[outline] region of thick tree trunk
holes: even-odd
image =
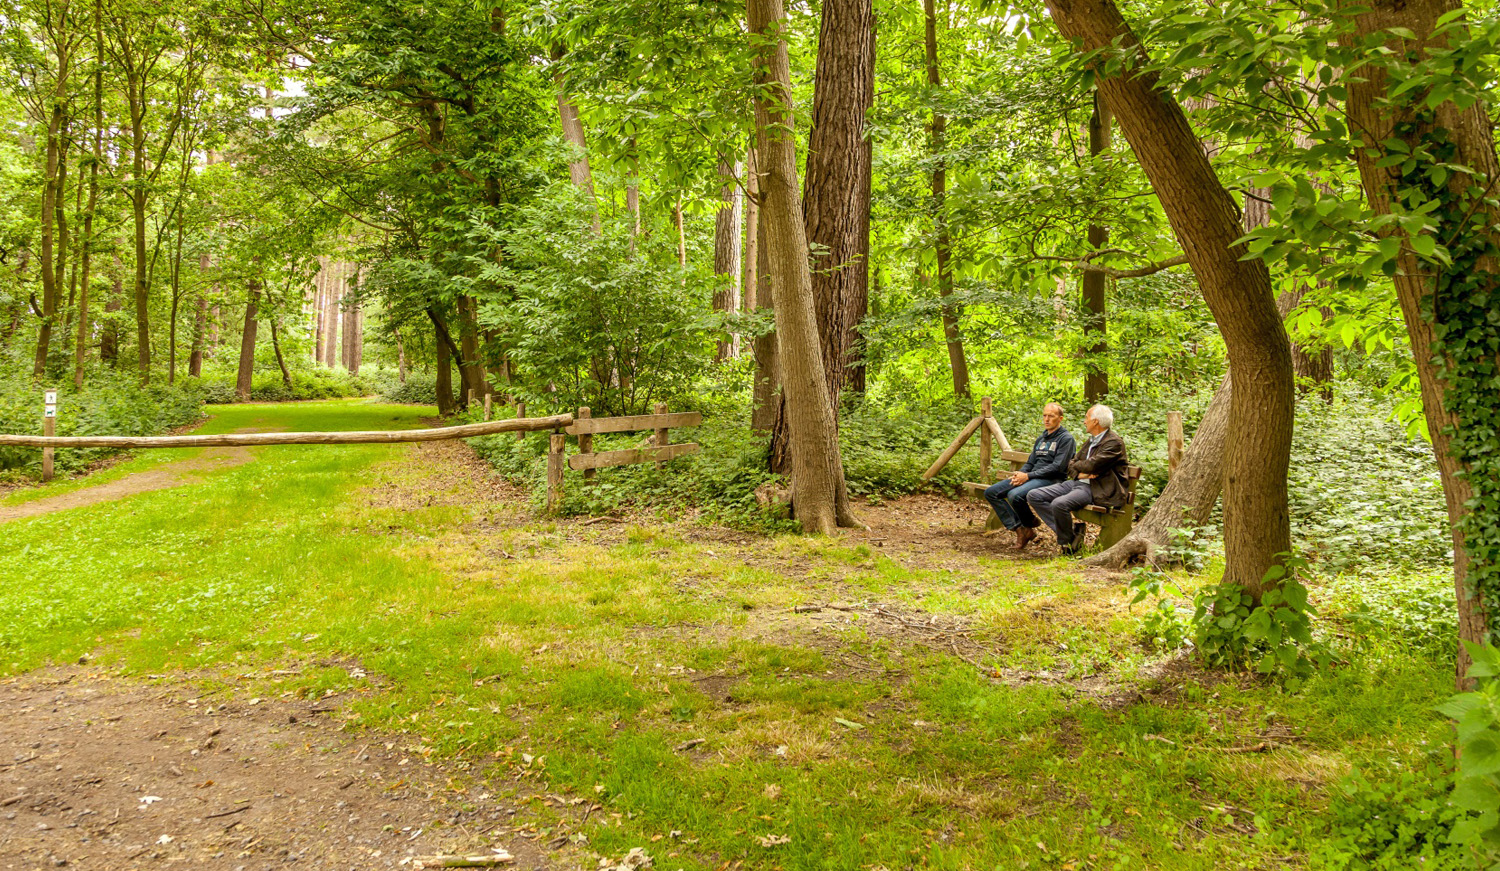
[[[1084,313],[1083,329],[1086,341],[1085,400],[1091,405],[1100,402],[1109,393],[1107,361],[1107,277],[1103,272],[1085,269],[1081,279],[1081,290]],[[1090,156],[1096,159],[1108,153],[1111,147],[1112,118],[1096,89],[1088,127]],[[1100,224],[1090,224],[1087,229],[1087,241],[1090,252],[1106,248],[1110,239],[1108,228]]]
[[[738,309],[739,294],[740,188],[736,178],[738,168],[728,160],[721,159],[717,168],[723,183],[721,189],[721,206],[715,217],[714,256],[714,272],[718,279],[713,299],[713,310],[730,315]],[[731,335],[718,342],[715,361],[722,362],[737,354],[737,338]]]
[[[257,334],[257,319],[259,299],[261,294],[260,283],[252,279],[248,284],[247,300],[236,379],[236,393],[239,401],[246,402],[250,400],[253,382],[254,359]]]
[[[756,211],[757,228],[755,236],[757,263],[750,295],[755,310],[772,317],[773,325],[771,330],[754,338],[752,345],[755,366],[753,374],[751,424],[752,430],[761,433],[770,433],[778,416],[778,408],[780,401],[780,374],[778,356],[778,339],[774,324],[774,300],[769,283],[769,261],[766,239],[764,207],[758,207]],[[777,463],[773,456],[771,468],[777,471]]]
[[[807,241],[798,192],[789,59],[781,28],[786,25],[782,0],[748,0],[748,19],[755,56],[756,84],[762,87],[755,102],[759,157],[763,160],[762,201],[766,245],[769,253],[769,287],[776,300],[775,312],[783,394],[787,403],[792,456],[791,488],[793,511],[805,531],[831,534],[839,525],[857,525],[849,509],[838,438],[835,409],[828,396],[813,300]]]
[[[464,381],[476,391],[476,398],[481,399],[487,377],[480,353],[479,332],[477,321],[477,300],[471,296],[461,296],[458,301],[459,311],[461,349],[463,358],[460,364],[465,373]],[[463,398],[467,403],[467,395]]]
[[[341,322],[341,284],[338,274],[342,266],[338,262],[330,260],[325,266],[324,320],[326,325],[323,338],[322,363],[329,368],[334,368],[337,364],[337,350],[339,346],[339,326]]]
[[[1461,453],[1454,434],[1464,433],[1467,445],[1474,445],[1474,430],[1493,434],[1494,402],[1475,401],[1473,380],[1461,385],[1472,393],[1455,408],[1450,377],[1457,370],[1451,348],[1442,348],[1438,337],[1445,332],[1459,349],[1468,341],[1488,342],[1489,395],[1493,401],[1494,350],[1497,331],[1493,320],[1500,284],[1494,252],[1500,244],[1500,217],[1491,201],[1476,201],[1468,187],[1484,190],[1488,198],[1500,176],[1500,165],[1484,101],[1462,110],[1447,101],[1428,111],[1424,103],[1429,89],[1420,87],[1397,95],[1386,69],[1379,62],[1365,67],[1360,78],[1350,81],[1347,109],[1351,130],[1363,132],[1364,145],[1354,150],[1369,206],[1379,215],[1408,212],[1409,206],[1401,201],[1403,188],[1430,184],[1430,172],[1438,162],[1471,168],[1477,175],[1453,171],[1444,187],[1424,191],[1429,203],[1443,204],[1431,214],[1440,222],[1433,236],[1453,252],[1473,252],[1477,246],[1488,246],[1475,265],[1458,260],[1449,270],[1416,255],[1398,226],[1388,226],[1380,232],[1403,240],[1394,281],[1419,376],[1421,399],[1441,475],[1452,536],[1460,640],[1477,643],[1493,641],[1492,624],[1500,607],[1495,580],[1500,569],[1500,527],[1495,517],[1500,475],[1495,475],[1492,442],[1479,439],[1481,453]],[[1377,0],[1368,12],[1356,18],[1358,39],[1404,27],[1415,39],[1390,38],[1391,57],[1424,58],[1434,49],[1451,49],[1450,40],[1463,40],[1463,30],[1433,38],[1439,17],[1462,7],[1453,0]],[[1403,154],[1418,155],[1417,181],[1401,178],[1400,163],[1387,169],[1383,163],[1399,141]],[[1468,655],[1460,644],[1456,673],[1460,688],[1467,686]],[[1487,512],[1482,524],[1470,523],[1470,505]],[[1468,367],[1478,359],[1466,357]]]
[[[1223,582],[1240,586],[1258,598],[1267,588],[1265,573],[1291,550],[1287,496],[1287,479],[1293,418],[1293,380],[1287,336],[1276,308],[1268,270],[1260,260],[1242,260],[1244,247],[1233,243],[1243,234],[1238,208],[1217,177],[1180,107],[1170,98],[1153,73],[1135,71],[1128,77],[1098,71],[1098,86],[1152,184],[1223,335],[1234,380],[1229,425],[1235,437],[1227,442],[1225,457],[1224,512],[1226,565]],[[1063,37],[1079,42],[1083,51],[1102,51],[1114,45],[1143,58],[1145,52],[1111,0],[1048,0],[1047,6]]]
[[[946,209],[946,117],[936,110],[931,118],[929,148],[934,161],[931,182],[938,288],[942,301],[942,319],[945,342],[948,351],[955,397],[966,397],[970,395],[968,368],[960,331],[958,307],[950,302],[953,292],[951,261],[951,240],[948,228]],[[925,26],[925,52],[927,79],[934,96],[941,87],[941,78],[937,52],[937,16],[934,0],[924,0]]]

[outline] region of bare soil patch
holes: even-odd
[[[482,782],[427,762],[399,736],[342,732],[339,697],[311,701],[245,699],[228,693],[204,694],[187,682],[139,683],[77,666],[43,671],[0,682],[0,812],[0,869],[73,867],[99,871],[172,867],[231,871],[274,868],[361,869],[398,868],[409,857],[451,853],[484,854],[499,846],[515,856],[514,868],[592,867],[569,847],[556,852],[525,838],[528,792],[519,782]]]

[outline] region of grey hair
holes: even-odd
[[[1048,402],[1043,409],[1044,413],[1049,409],[1056,408],[1058,415],[1065,415],[1064,409],[1058,402]]]
[[[1112,409],[1104,405],[1094,405],[1089,410],[1088,414],[1092,416],[1098,425],[1106,429],[1111,428],[1114,420],[1114,415]]]

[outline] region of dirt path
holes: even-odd
[[[173,488],[200,481],[205,474],[249,463],[255,458],[248,448],[209,448],[196,458],[174,462],[159,468],[130,474],[109,482],[12,506],[0,506],[0,523],[119,499],[145,492]]]
[[[450,853],[487,854],[499,846],[517,857],[511,868],[593,867],[567,847],[556,853],[526,839],[524,803],[530,797],[518,782],[478,785],[422,760],[399,736],[342,733],[339,698],[304,701],[246,699],[227,693],[204,695],[188,681],[143,685],[77,666],[33,673],[0,685],[0,868],[21,870],[64,867],[103,871],[171,867],[231,871],[292,867],[307,869],[395,869],[411,857]],[[510,793],[497,799],[488,790]]]

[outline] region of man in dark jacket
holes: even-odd
[[[1085,428],[1090,437],[1079,449],[1068,465],[1069,480],[1033,490],[1026,497],[1031,508],[1055,532],[1061,551],[1066,554],[1076,553],[1083,545],[1086,525],[1073,520],[1071,512],[1090,504],[1116,508],[1125,504],[1128,491],[1125,475],[1129,460],[1123,439],[1112,430],[1113,412],[1107,406],[1096,405],[1087,412]]]
[[[1027,494],[1039,488],[1064,480],[1074,447],[1074,437],[1062,426],[1063,410],[1057,403],[1048,403],[1043,412],[1044,432],[1037,438],[1026,463],[1008,478],[992,485],[984,492],[985,497],[1006,529],[1016,532],[1015,549],[1022,550],[1036,535],[1035,528],[1041,523],[1027,503]]]

